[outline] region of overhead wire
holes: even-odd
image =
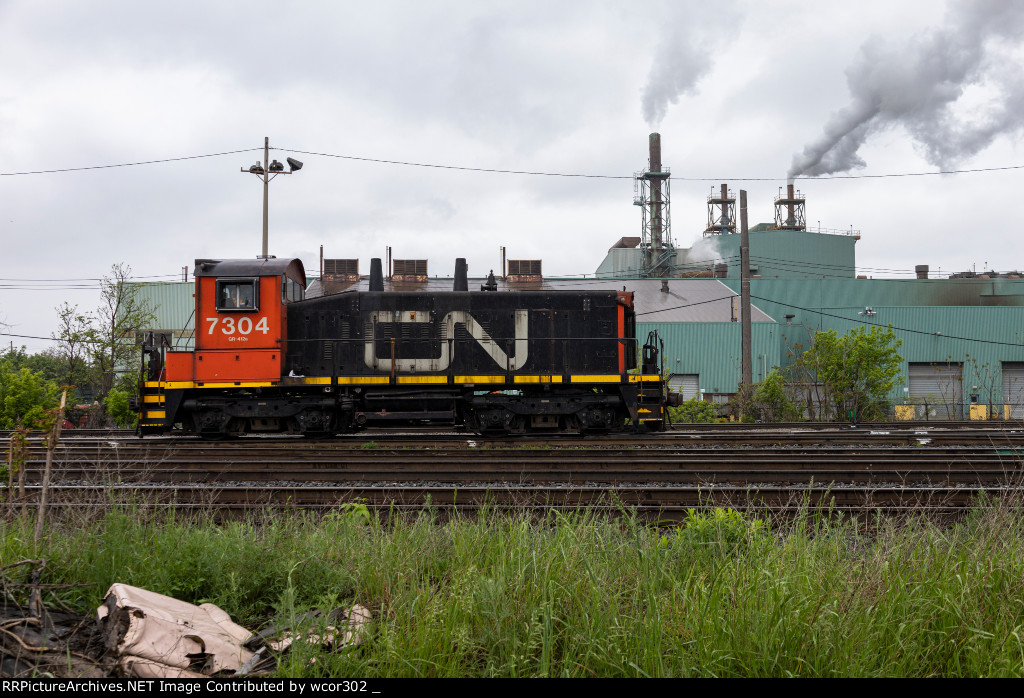
[[[357,161],[415,167],[478,172],[500,174],[509,174],[557,177],[603,179],[633,179],[633,175],[611,175],[568,173],[487,168],[402,161],[308,151],[283,148],[271,148],[275,150],[286,150],[293,153]]]
[[[112,164],[37,170],[9,172],[0,172],[0,176],[14,176],[73,172],[127,167],[175,162],[222,156],[226,155],[250,152],[263,149],[259,148],[248,148],[214,153],[157,159],[151,160]]]
[[[274,147],[270,149],[309,155],[383,164],[489,173],[528,175],[552,177],[567,177],[605,179],[634,179],[635,175],[606,175],[520,170],[474,167],[444,164],[424,163],[376,158]],[[670,179],[685,181],[722,182],[731,181],[780,181],[791,182],[797,180],[856,179],[948,175],[1024,169],[1024,164],[999,167],[900,173],[833,175],[825,175],[809,177],[687,177],[671,175]]]
[[[634,179],[635,175],[612,175],[513,169],[490,167],[477,167],[449,164],[417,162],[275,147],[269,150],[363,162],[413,167],[498,174],[595,179],[622,180]],[[1024,164],[994,167],[915,172],[868,174],[837,174],[790,177],[691,177],[671,175],[670,179],[682,181],[719,182],[727,181],[752,182],[791,182],[796,180],[867,179],[950,175],[1017,170],[1024,169]],[[263,148],[246,148],[213,153],[109,164],[7,172],[0,172],[0,176],[19,176],[87,171],[169,163],[258,151]]]

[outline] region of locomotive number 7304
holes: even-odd
[[[213,317],[204,318],[209,325],[208,334],[213,335],[219,323],[221,332],[226,335],[234,335],[236,334],[247,335],[254,331],[259,332],[265,335],[269,332],[268,322],[266,317],[261,317],[254,326],[252,318],[245,316],[236,319],[232,317],[223,318]]]

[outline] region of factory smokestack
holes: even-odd
[[[650,206],[651,234],[651,244],[655,259],[659,258],[662,252],[662,239],[663,225],[662,214],[663,206],[662,199],[661,180],[655,177],[651,177]],[[661,173],[662,167],[660,133],[652,133],[649,137],[649,174]]]
[[[670,233],[670,221],[669,168],[663,166],[662,159],[660,134],[652,132],[649,136],[649,161],[647,170],[635,174],[635,203],[643,207],[643,216],[642,247],[644,251],[643,275],[661,277],[669,275],[672,269],[674,249]]]

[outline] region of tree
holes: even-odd
[[[60,362],[52,349],[35,354],[29,354],[25,346],[11,348],[0,354],[0,359],[9,362],[10,366],[16,369],[27,368],[33,372],[41,374],[44,379],[60,383]]]
[[[885,328],[876,325],[868,329],[863,326],[851,329],[847,334],[839,336],[835,329],[815,333],[810,347],[797,362],[823,390],[821,413],[836,419],[847,418],[865,420],[884,418],[887,413],[889,393],[902,382],[901,369],[904,360],[897,350],[902,344],[891,327]]]
[[[23,426],[29,428],[44,429],[48,427],[49,416],[46,411],[56,407],[58,389],[56,383],[45,379],[41,374],[26,367],[17,368],[9,361],[3,359],[0,363],[0,429],[14,429]]]
[[[79,397],[84,397],[89,389],[89,368],[88,355],[96,332],[92,326],[92,316],[87,313],[80,313],[77,306],[72,306],[66,302],[57,307],[58,317],[58,330],[50,336],[59,343],[51,352],[57,358],[59,366],[56,380],[61,385],[76,388]]]
[[[91,323],[90,351],[96,378],[97,398],[101,400],[117,385],[124,391],[135,393],[134,372],[137,349],[134,339],[137,333],[150,326],[155,319],[154,311],[145,300],[140,297],[140,288],[129,283],[131,268],[127,265],[119,263],[112,265],[110,276],[104,276],[101,283],[101,303]],[[119,372],[123,379],[118,381]]]
[[[757,385],[750,403],[749,410],[756,420],[767,422],[784,422],[795,421],[801,417],[801,410],[790,396],[787,387],[785,379],[779,370],[773,369],[763,381]]]

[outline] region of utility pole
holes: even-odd
[[[269,161],[269,137],[265,137],[264,157],[263,192],[262,242],[262,256],[264,259],[268,257],[268,224],[269,220],[268,213],[269,191],[269,171],[273,164],[266,166]]]
[[[741,234],[740,248],[741,274],[741,368],[742,374],[741,395],[744,387],[749,389],[752,384],[751,312],[750,291],[750,269],[747,206],[747,194],[746,190],[740,190],[740,212]],[[745,412],[745,400],[741,400],[741,404]]]
[[[269,159],[269,137],[265,137],[264,152],[264,160],[253,165],[248,168],[241,168],[241,172],[256,174],[263,181],[263,213],[262,236],[262,252],[261,257],[265,259],[269,257],[268,249],[269,197],[269,182],[278,175],[292,174],[302,168],[303,163],[290,157],[285,158],[289,166],[289,171],[284,171],[284,165],[275,159],[272,163]]]

